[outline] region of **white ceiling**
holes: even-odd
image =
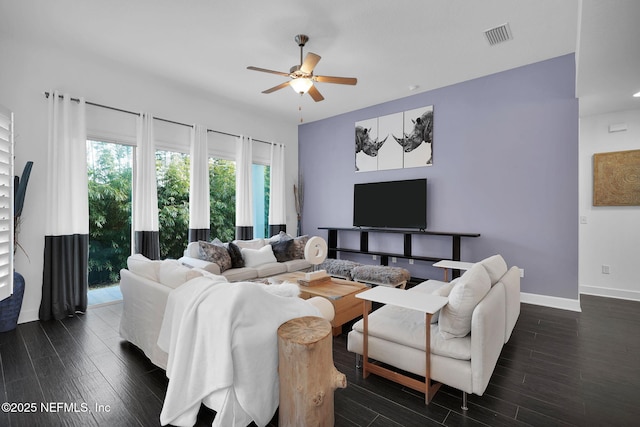
[[[299,122],[299,105],[306,122],[312,121],[577,51],[578,69],[577,95],[581,97],[581,115],[623,109],[640,108],[640,100],[630,96],[640,90],[640,56],[638,52],[640,4],[637,0],[600,1],[596,0],[425,0],[401,1],[379,0],[326,1],[274,0],[217,1],[211,0],[101,0],[0,0],[0,33],[118,63],[153,74],[217,100],[232,99],[249,109],[258,108],[269,111],[288,121]],[[358,77],[357,87],[317,83],[326,100],[315,104],[307,94],[302,98],[288,88],[266,95],[259,92],[285,81],[284,77],[247,70],[248,65],[284,71],[299,62],[299,48],[292,39],[301,32],[311,37],[305,49],[323,56],[315,70],[315,74]],[[509,22],[514,39],[492,47],[484,38],[483,30]],[[414,91],[408,90],[413,84],[420,87]]]

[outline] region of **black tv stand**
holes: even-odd
[[[354,253],[380,256],[381,260],[381,265],[388,265],[389,257],[409,259],[421,261],[436,262],[442,260],[447,260],[460,261],[460,246],[462,237],[480,237],[479,233],[444,232],[438,231],[429,231],[422,229],[400,229],[378,228],[346,227],[317,227],[320,229],[328,230],[328,254],[329,258],[337,258],[338,252],[349,253]],[[413,236],[447,236],[452,238],[452,250],[450,255],[440,257],[422,256],[413,254],[412,249],[412,242]],[[400,234],[404,235],[404,248],[403,253],[392,253],[380,251],[369,251],[369,233],[387,233]],[[343,248],[338,246],[338,231],[354,231],[360,233],[360,246],[358,249],[352,248]],[[454,270],[453,277],[459,277],[459,271]]]

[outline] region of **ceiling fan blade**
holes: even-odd
[[[327,83],[341,84],[348,85],[357,85],[357,78],[344,77],[326,76],[320,76],[318,75],[313,77],[313,80],[320,82]]]
[[[285,73],[283,72],[266,69],[252,66],[248,66],[247,69],[255,71],[264,72],[279,75],[287,77],[289,76],[289,73]]]
[[[321,58],[320,56],[311,52],[308,52],[304,59],[304,60],[300,68],[300,71],[310,74],[313,70]]]
[[[309,95],[312,97],[315,102],[318,102],[324,100],[324,98],[317,89],[314,84],[308,91]]]
[[[288,81],[263,91],[261,93],[268,94],[281,89],[290,85],[291,80],[288,80]]]

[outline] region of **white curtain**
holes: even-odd
[[[89,228],[88,183],[86,153],[86,131],[85,102],[83,98],[73,102],[68,94],[61,95],[55,90],[48,98],[49,122],[46,171],[45,222],[45,240],[42,297],[39,314],[40,320],[59,319],[85,311],[87,306],[88,274],[88,240]]]
[[[210,228],[210,205],[208,151],[207,139],[208,133],[206,127],[199,125],[195,125],[191,132],[190,151],[190,182],[189,205],[189,241],[209,240]]]
[[[238,137],[236,145],[236,239],[253,239],[253,205],[252,200],[253,196],[252,185],[252,138],[241,136]]]
[[[135,185],[134,190],[134,219],[135,241],[135,252],[140,253],[151,259],[160,259],[159,242],[159,228],[156,171],[156,158],[153,128],[153,118],[151,114],[141,113],[137,120],[137,140]]]
[[[280,231],[286,231],[285,171],[285,147],[281,144],[272,144],[270,156],[270,188],[269,211],[269,230],[271,235],[275,235]]]

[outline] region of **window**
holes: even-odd
[[[159,232],[160,240],[160,253],[161,259],[170,258],[177,259],[181,257],[188,243],[190,166],[189,155],[177,152],[156,150],[157,191],[158,195]]]
[[[211,238],[218,238],[224,242],[232,241],[235,237],[235,162],[230,160],[215,158],[209,158],[209,164],[210,198],[210,232]]]
[[[89,198],[89,287],[93,288],[107,286],[119,282],[119,270],[126,267],[127,258],[131,253],[131,211],[133,147],[115,143],[88,140],[87,145],[87,155]]]
[[[235,162],[230,160],[215,158],[209,158],[210,197],[210,234],[212,238],[217,238],[224,242],[230,241],[235,238]],[[254,238],[261,238],[269,236],[268,212],[269,200],[270,167],[265,165],[253,164],[252,171],[253,183]]]
[[[254,238],[260,238],[269,237],[269,208],[270,186],[270,166],[256,164],[252,164],[253,188],[253,199],[254,221]]]

